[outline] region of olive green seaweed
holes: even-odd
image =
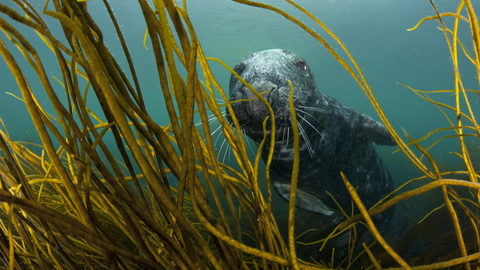
[[[467,146],[466,137],[480,137],[480,128],[475,120],[473,104],[466,95],[478,95],[479,91],[464,88],[458,65],[458,45],[480,75],[480,44],[478,20],[469,0],[461,0],[456,11],[439,13],[431,0],[431,5],[436,14],[420,20],[410,31],[436,19],[447,40],[454,69],[455,89],[423,91],[404,85],[424,100],[435,105],[447,119],[450,126],[439,128],[416,140],[405,131],[406,143],[390,124],[361,70],[343,43],[320,21],[309,12],[291,0],[285,0],[315,22],[337,43],[333,46],[298,19],[273,6],[246,0],[233,0],[239,3],[273,11],[293,22],[320,42],[359,84],[403,153],[423,174],[399,187],[393,193],[367,210],[342,172],[342,177],[360,213],[348,215],[347,209],[340,209],[346,218],[327,237],[308,243],[300,239],[310,231],[295,232],[295,206],[296,184],[299,167],[299,136],[296,124],[292,125],[295,153],[288,216],[288,236],[282,235],[272,210],[269,170],[275,143],[275,132],[267,133],[267,119],[275,127],[273,110],[262,96],[221,60],[205,56],[187,11],[188,0],[181,7],[173,0],[137,0],[147,27],[144,45],[154,55],[158,80],[170,122],[169,126],[159,126],[148,113],[144,95],[125,39],[108,1],[103,1],[127,61],[127,67],[122,67],[107,48],[102,32],[108,30],[97,24],[88,12],[88,0],[47,0],[40,14],[27,0],[11,0],[0,5],[0,52],[17,82],[22,97],[9,94],[24,101],[42,144],[19,142],[10,136],[4,124],[0,135],[1,158],[0,163],[0,269],[307,269],[352,269],[360,266],[378,269],[387,266],[372,249],[379,245],[402,269],[476,268],[480,264],[479,203],[480,188],[478,171]],[[444,205],[430,209],[425,218],[446,207],[454,225],[452,234],[458,244],[460,257],[414,265],[385,240],[370,219],[400,202],[438,188],[442,190]],[[248,156],[243,135],[228,98],[210,70],[210,63],[221,64],[248,87],[268,108],[270,114],[263,123],[264,137],[252,162]],[[462,161],[465,170],[446,170],[437,165],[429,151],[440,140],[458,140],[461,152],[451,152]],[[33,30],[55,55],[61,73],[51,78],[29,37],[13,27],[19,23]],[[209,114],[217,118],[223,135],[231,148],[239,169],[234,169],[218,161],[209,124]],[[54,109],[54,114],[47,113],[35,96],[23,68],[18,63],[24,59],[32,67]],[[335,250],[327,250],[326,245],[343,232],[350,232],[348,255],[336,261]],[[297,253],[302,247],[322,243],[318,251],[328,254],[329,263],[303,260]],[[266,166],[267,197],[260,191],[260,160],[265,143],[271,143]],[[473,54],[457,38],[460,20],[467,22],[471,29]],[[366,226],[375,239],[374,243],[358,243],[356,226]],[[475,233],[474,237],[464,236],[457,211],[466,216]],[[454,93],[455,107],[435,101],[431,95]],[[422,145],[428,137],[446,131],[455,131],[454,135],[443,136],[427,147]],[[45,18],[62,26],[63,36],[49,31]],[[459,186],[468,188],[476,195],[471,198],[461,197],[453,188]],[[102,112],[96,112],[87,106],[87,97],[100,105]],[[295,90],[291,84],[290,99],[292,121],[296,123],[292,94]],[[429,179],[420,187],[406,189],[412,182]],[[55,92],[53,83],[63,86],[65,98]],[[233,124],[229,124],[221,113],[224,109],[230,112]],[[447,28],[443,20],[446,16],[454,20],[453,29]],[[114,138],[116,156],[105,142]],[[343,60],[336,51],[340,47],[349,59]],[[201,118],[198,129],[193,121],[195,114]],[[13,46],[21,52],[21,58],[9,50]],[[219,105],[215,94],[220,95],[226,105]],[[186,77],[181,77],[181,69],[186,71]],[[452,179],[460,175],[466,179]],[[465,10],[469,17],[460,15]]]

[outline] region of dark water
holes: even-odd
[[[419,29],[410,32],[406,30],[414,26],[423,17],[436,15],[428,0],[381,1],[331,0],[299,0],[298,3],[312,13],[340,38],[359,65],[385,113],[399,134],[407,140],[401,128],[405,129],[412,137],[418,139],[434,129],[449,126],[448,122],[437,108],[397,83],[405,84],[415,89],[428,90],[454,89],[454,74],[448,47],[443,32],[437,29],[440,25],[437,21],[427,21]],[[376,113],[363,91],[354,80],[320,43],[296,25],[275,13],[225,0],[187,0],[188,12],[206,56],[220,59],[232,67],[250,53],[265,49],[278,48],[288,49],[306,59],[315,75],[318,87],[322,92],[377,119]],[[146,26],[136,1],[111,1],[112,7],[125,35],[146,100],[148,111],[161,126],[168,124],[151,49],[147,50],[142,46]],[[13,77],[2,58],[0,62],[0,115],[14,140],[30,141],[29,133],[34,142],[39,142],[29,115],[23,103],[4,92],[21,95]],[[397,186],[410,179],[422,175],[400,152],[392,154],[394,147],[377,147],[378,151],[389,168]],[[99,0],[88,1],[89,10],[97,23],[101,25],[106,43],[123,67],[128,67],[107,14]],[[36,47],[50,76],[61,77],[55,58],[34,32],[14,24]],[[263,2],[276,6],[298,18],[326,39],[345,60],[345,55],[340,48],[318,25],[286,2],[272,0]],[[457,139],[439,142],[430,152],[445,166],[461,166],[449,152],[459,151]],[[40,103],[49,112],[54,112],[44,92],[43,88],[19,53],[15,51],[18,60],[31,80],[29,82]],[[478,89],[475,67],[462,55],[459,66],[465,88]],[[227,90],[230,73],[217,64],[211,63],[213,72],[220,84]],[[459,37],[472,54],[471,33],[465,22],[460,21]],[[455,12],[459,1],[444,0],[435,2],[439,12]],[[454,96],[449,94],[431,94],[435,100],[454,105]],[[426,147],[442,136],[454,134],[446,131],[427,139],[422,145]],[[472,96],[470,100],[474,113],[478,113],[478,96]],[[53,20],[46,20],[53,32],[60,31],[58,24]],[[444,18],[447,27],[453,28],[453,17]],[[92,98],[91,107],[94,111],[101,112]],[[58,93],[65,91],[51,78]],[[450,119],[455,120],[454,112],[448,112]],[[39,11],[44,4],[36,4]],[[9,48],[14,47],[7,41]]]

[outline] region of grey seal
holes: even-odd
[[[329,192],[347,213],[351,213],[352,206],[351,197],[342,180],[340,172],[344,173],[353,186],[357,188],[357,192],[367,209],[390,193],[393,189],[392,177],[371,143],[379,145],[397,145],[383,124],[327,95],[318,90],[314,78],[306,61],[301,57],[287,50],[274,49],[252,53],[235,66],[234,70],[267,100],[274,112],[276,129],[274,154],[270,169],[270,175],[273,187],[283,200],[289,201],[291,176],[293,165],[293,138],[289,99],[290,88],[288,80],[292,82],[294,91],[293,97],[300,135],[300,169],[297,182],[297,192],[296,207],[330,217],[338,208]],[[257,98],[252,100],[232,103],[232,107],[242,129],[252,140],[259,144],[264,136],[262,125],[269,112],[264,104]],[[232,74],[229,86],[230,101],[255,98],[254,94]],[[262,153],[264,161],[268,157],[270,136],[268,136]],[[227,109],[227,120],[231,122],[232,118]]]

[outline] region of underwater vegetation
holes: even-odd
[[[278,13],[315,37],[352,76],[364,91],[401,151],[424,174],[399,187],[391,198],[366,209],[345,176],[343,180],[361,214],[349,215],[349,209],[344,209],[345,220],[323,235],[308,236],[309,243],[299,241],[310,231],[299,231],[295,217],[295,201],[292,195],[286,217],[288,229],[284,237],[272,212],[272,196],[268,171],[271,155],[266,165],[265,179],[258,177],[262,143],[254,160],[248,158],[245,141],[227,97],[209,68],[211,61],[222,62],[204,55],[187,12],[188,3],[178,4],[172,0],[138,1],[147,26],[148,46],[156,63],[158,80],[171,124],[162,127],[151,119],[126,42],[108,1],[103,1],[129,65],[123,67],[109,51],[100,26],[88,13],[88,2],[71,0],[46,0],[43,10],[35,10],[28,0],[13,0],[0,4],[0,52],[16,81],[42,144],[21,143],[10,137],[6,128],[0,132],[1,161],[0,166],[0,269],[348,269],[394,267],[406,269],[476,269],[480,261],[479,178],[476,147],[480,132],[473,113],[478,110],[468,98],[478,99],[479,91],[464,88],[457,59],[465,56],[474,65],[480,78],[480,52],[479,23],[469,0],[459,1],[458,10],[440,14],[431,0],[436,15],[424,18],[412,30],[428,20],[436,20],[450,49],[456,88],[425,92],[405,85],[427,103],[433,103],[448,120],[449,126],[438,128],[420,138],[413,138],[405,131],[406,141],[396,131],[384,114],[360,68],[341,41],[316,18],[291,0],[286,0],[324,29],[346,53],[348,61],[341,58],[324,39],[297,19],[272,6],[247,0],[233,1]],[[430,209],[422,220],[393,240],[379,233],[371,218],[396,205],[424,195],[426,200],[430,191],[438,191],[440,204]],[[240,169],[234,169],[218,161],[209,123],[209,115],[215,115]],[[15,25],[33,29],[55,55],[61,75],[51,78],[34,45]],[[459,151],[449,150],[461,163],[462,169],[451,171],[438,166],[429,149],[441,140],[456,140]],[[55,114],[47,113],[37,99],[24,72],[18,62],[27,60],[51,101]],[[460,21],[465,21],[472,33],[472,41],[458,40],[457,35]],[[347,248],[341,257],[329,243],[347,234]],[[445,131],[454,131],[453,135],[443,136],[431,145],[424,145],[425,138]],[[359,227],[367,229],[372,241],[360,244],[356,232]],[[438,94],[452,95],[455,107],[436,101],[432,97]],[[45,19],[62,27],[62,36],[51,33]],[[97,113],[87,106],[87,96],[100,104],[101,112]],[[291,196],[295,191],[298,157],[293,170]],[[230,111],[234,125],[230,126],[222,114],[225,109]],[[448,16],[456,19],[449,29],[442,20]],[[259,182],[266,180],[268,189],[265,195],[260,191]],[[64,93],[54,91],[53,83],[63,85]],[[201,129],[194,124],[194,115],[201,116]],[[20,51],[23,58],[15,57],[9,47]],[[115,141],[114,148],[105,142],[108,135]],[[220,93],[225,105],[219,105],[215,93]],[[411,189],[408,184],[422,180],[421,185]],[[303,246],[313,247],[314,251],[304,253]],[[473,138],[473,147],[468,147],[467,138]],[[180,70],[186,70],[187,76],[182,78]],[[293,138],[298,145],[298,129]]]

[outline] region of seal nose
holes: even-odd
[[[265,81],[267,82],[263,81],[261,82],[251,84],[251,85],[261,96],[267,100],[267,102],[271,104],[271,100],[272,94],[273,93],[278,89],[278,86],[277,85],[272,83],[273,82]],[[252,98],[255,96],[249,91],[251,95],[251,99]],[[259,99],[258,102],[261,102]]]
[[[273,92],[277,89],[278,89],[278,87],[277,85],[270,82],[263,82],[261,83],[252,85],[257,91],[259,93],[264,97],[267,98]]]
[[[263,119],[270,114],[267,107],[260,99],[256,98],[247,103],[247,110],[249,115],[253,118],[257,119],[261,122],[263,122]],[[258,83],[254,83],[250,85],[264,98],[270,103],[270,99],[272,91],[276,90],[278,87],[274,84],[270,82],[262,82]],[[255,97],[252,92],[248,90],[249,94],[247,94],[247,98],[251,98]]]
[[[251,84],[257,91],[269,104],[273,111],[276,125],[278,124],[284,126],[290,126],[291,124],[290,117],[291,119],[290,109],[288,100],[289,94],[286,87],[282,87],[269,81],[262,81],[262,82]],[[252,99],[248,104],[247,110],[249,115],[256,119],[257,123],[262,123],[265,118],[270,115],[270,113],[267,107],[260,99]],[[249,91],[253,98],[253,94]]]

